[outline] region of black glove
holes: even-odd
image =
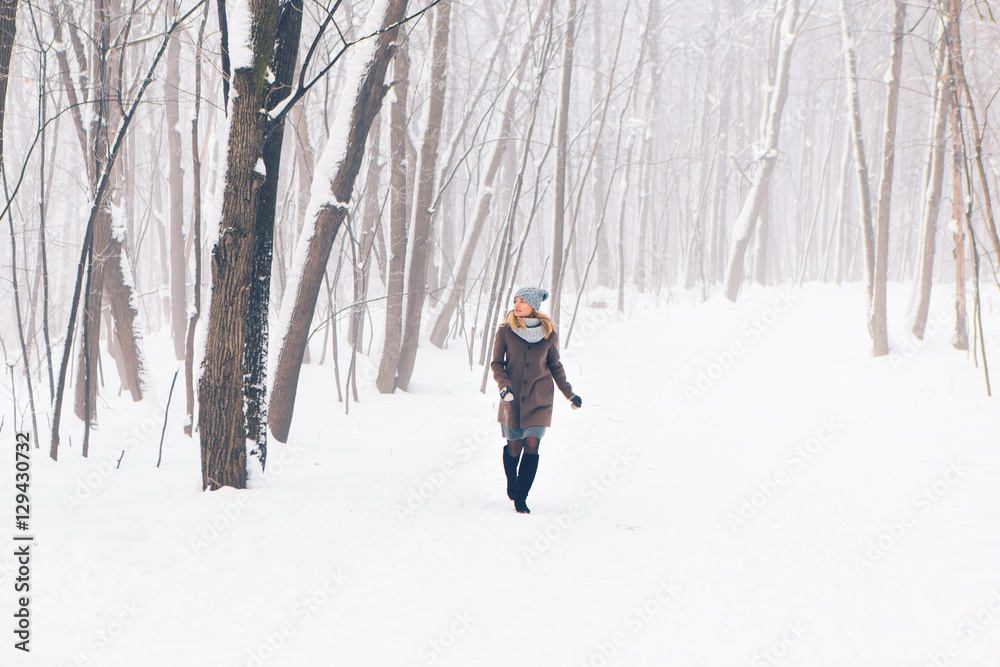
[[[514,398],[514,392],[509,388],[505,387],[500,390],[500,395],[501,399],[505,402],[512,402]]]
[[[571,409],[577,410],[582,407],[582,399],[579,395],[575,395],[570,399],[571,405]]]

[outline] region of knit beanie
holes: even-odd
[[[535,310],[539,309],[542,302],[549,297],[548,291],[542,288],[536,287],[524,287],[515,292],[515,297],[519,297],[531,306]]]

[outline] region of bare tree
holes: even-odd
[[[962,139],[961,116],[961,105],[959,101],[959,77],[961,57],[960,34],[959,26],[961,5],[960,0],[945,0],[946,24],[945,32],[949,47],[949,62],[950,89],[954,97],[951,106],[950,120],[952,139],[952,215],[955,269],[955,305],[956,319],[953,346],[957,349],[968,350],[968,336],[965,285],[966,279],[965,232],[965,214],[963,208],[963,167],[966,157]]]
[[[775,88],[771,96],[769,107],[766,111],[767,117],[761,152],[751,186],[734,226],[733,240],[725,280],[727,298],[734,301],[738,295],[744,272],[744,257],[766,196],[771,174],[778,156],[778,141],[782,114],[788,94],[788,84],[792,50],[797,37],[799,10],[798,0],[788,0],[784,6],[776,71]]]
[[[880,183],[876,231],[875,264],[875,278],[869,317],[869,328],[872,336],[874,357],[888,355],[888,345],[886,315],[886,299],[888,260],[888,231],[894,163],[896,126],[905,25],[906,0],[894,0],[893,39],[890,60],[890,76],[888,84],[882,158],[882,177]]]
[[[387,302],[384,347],[375,384],[381,393],[392,393],[396,385],[396,374],[402,337],[402,324],[405,258],[407,253],[408,188],[406,150],[406,116],[409,70],[408,46],[405,40],[399,47],[393,60],[394,77],[390,110],[390,228],[388,273],[386,290]]]
[[[368,24],[373,34],[358,46],[352,57],[365,66],[356,66],[346,88],[352,97],[340,105],[334,127],[338,133],[332,133],[319,164],[332,164],[331,172],[316,175],[329,181],[329,190],[320,197],[321,188],[313,187],[314,197],[310,205],[313,218],[306,221],[286,294],[282,304],[280,346],[269,405],[269,423],[272,435],[281,442],[286,442],[291,422],[299,373],[318,294],[334,239],[347,213],[347,207],[363,157],[366,137],[387,89],[384,84],[385,74],[395,49],[396,39],[406,6],[406,0],[388,0],[382,10],[370,12],[377,22]]]
[[[165,111],[167,126],[170,195],[169,206],[170,280],[171,328],[176,359],[185,358],[185,338],[187,320],[186,305],[186,264],[184,254],[184,173],[182,167],[182,141],[178,126],[179,122],[180,64],[181,41],[176,37],[171,40],[166,56]],[[179,14],[179,0],[170,0],[171,19]]]
[[[201,149],[199,135],[202,82],[202,51],[210,4],[206,2],[205,11],[199,29],[195,50],[195,88],[191,138],[193,192],[192,193],[192,237],[194,260],[193,308],[188,321],[185,358],[186,416],[184,434],[192,436],[194,427],[195,395],[193,377],[195,349],[195,336],[201,312],[202,268],[202,243],[201,234],[202,212],[201,179],[202,168],[200,154]]]
[[[935,82],[931,126],[931,138],[925,170],[925,183],[922,213],[922,236],[919,256],[920,264],[917,287],[917,304],[910,329],[919,340],[924,336],[929,309],[936,245],[937,221],[939,214],[943,181],[948,119],[952,93],[949,87],[950,77],[945,77],[944,72],[947,65],[947,49],[943,31],[936,52]]]
[[[198,417],[201,451],[203,488],[212,490],[227,486],[245,489],[247,477],[247,427],[244,412],[244,352],[246,345],[246,330],[256,258],[259,199],[265,176],[256,168],[264,146],[267,115],[263,113],[269,88],[263,73],[271,62],[279,11],[278,0],[250,0],[250,59],[245,62],[235,61],[231,79],[233,95],[225,177],[226,185],[218,240],[212,251],[212,283],[203,373],[199,383],[199,406]]]
[[[135,322],[137,314],[133,297],[132,272],[124,252],[125,222],[114,213],[121,208],[123,169],[111,157],[111,130],[120,124],[122,107],[116,102],[122,94],[122,58],[127,29],[113,30],[113,24],[127,24],[127,18],[121,13],[120,0],[98,0],[95,10],[95,53],[92,59],[96,107],[89,134],[91,144],[92,174],[103,174],[106,168],[111,178],[106,195],[101,199],[94,231],[92,254],[89,262],[80,363],[78,367],[76,413],[88,425],[94,421],[97,392],[97,370],[103,297],[107,295],[115,325],[114,336],[109,331],[109,343],[118,348],[114,356],[122,383],[136,401],[142,398],[140,374],[142,365]],[[87,456],[89,449],[89,428],[85,431],[83,454]],[[96,180],[93,184],[95,193],[98,186]]]
[[[244,368],[247,429],[247,438],[254,441],[254,452],[263,468],[266,464],[267,445],[266,412],[266,374],[268,359],[269,311],[275,217],[285,122],[285,114],[274,111],[291,96],[302,25],[303,0],[283,0],[276,29],[274,50],[269,67],[273,77],[263,108],[267,113],[261,156],[265,172],[258,199],[253,271],[246,324],[246,348],[243,362]]]
[[[550,289],[552,300],[549,307],[553,321],[559,323],[560,313],[564,247],[564,228],[568,149],[568,121],[571,98],[572,75],[574,63],[575,27],[577,7],[576,0],[569,0],[565,24],[565,30],[556,137],[557,146],[556,155],[555,189],[553,207],[553,233]]]
[[[871,198],[869,183],[868,167],[863,138],[860,98],[854,41],[849,22],[846,0],[840,0],[840,14],[844,46],[844,56],[850,91],[849,98],[849,116],[853,141],[854,156],[860,196],[859,209],[864,246],[864,255],[866,266],[866,276],[869,300],[873,297],[875,277],[875,246]]]
[[[434,195],[438,153],[446,87],[447,60],[451,10],[451,0],[442,0],[436,7],[435,14],[430,91],[418,169],[418,180],[413,212],[412,235],[409,246],[408,276],[406,286],[406,307],[402,341],[396,375],[396,387],[406,390],[412,375],[417,352],[421,317],[426,293],[428,266],[433,248],[432,204]]]
[[[494,140],[492,153],[478,185],[473,222],[468,228],[459,253],[459,261],[454,273],[453,283],[442,298],[442,304],[430,337],[432,344],[440,348],[444,347],[453,316],[467,288],[469,272],[492,206],[496,179],[510,143],[517,101],[524,94],[520,86],[527,66],[530,60],[533,38],[529,36],[523,48],[516,68],[509,84],[501,122]],[[533,23],[530,35],[536,34],[545,11],[539,10]]]

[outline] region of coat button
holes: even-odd
[[[526,363],[526,367],[530,367],[531,365],[530,363]]]
[[[526,397],[521,397],[521,401],[524,402],[526,399]]]
[[[527,384],[527,380],[523,380],[522,384],[526,385]]]

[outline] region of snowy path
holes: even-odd
[[[1000,658],[1000,446],[1000,411],[982,390],[982,374],[949,346],[947,325],[919,345],[899,332],[893,358],[869,359],[858,289],[809,286],[751,291],[736,305],[716,299],[701,305],[675,303],[577,337],[563,361],[585,408],[574,413],[561,403],[544,445],[529,516],[518,516],[505,496],[493,391],[477,393],[481,369],[469,373],[462,351],[422,350],[411,393],[381,397],[369,386],[346,418],[328,386],[329,367],[306,367],[290,447],[272,445],[268,481],[250,492],[198,493],[198,460],[186,438],[169,440],[165,469],[154,470],[158,429],[127,455],[133,465],[105,475],[83,501],[65,508],[96,465],[73,456],[57,466],[37,458],[36,650],[25,665],[307,666],[312,665],[651,665],[992,665]],[[128,434],[104,434],[98,456],[117,458]]]

